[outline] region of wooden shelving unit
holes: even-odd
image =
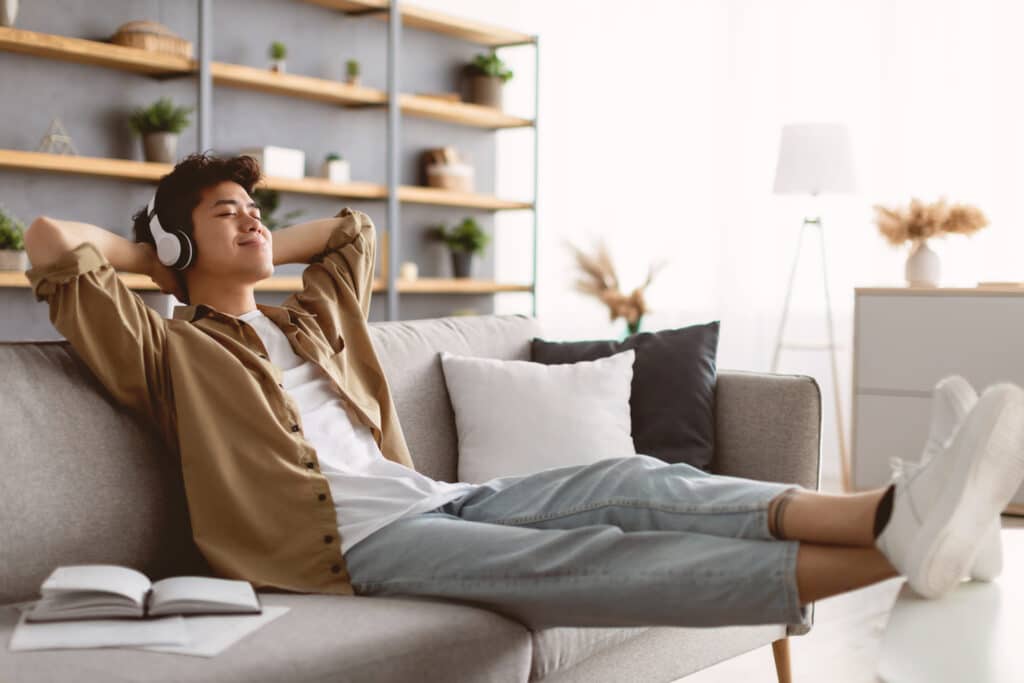
[[[211,84],[327,103],[335,106],[385,108],[391,100],[398,102],[401,114],[465,126],[493,130],[536,127],[536,120],[511,115],[494,108],[427,95],[398,93],[392,82],[386,91],[337,81],[234,64],[191,59],[92,40],[0,27],[0,50],[73,63],[102,67],[158,78],[197,77],[200,85],[200,110]],[[334,183],[322,178],[265,178],[265,187],[285,192],[388,202],[388,220],[398,225],[398,202],[491,211],[536,209],[533,202],[507,200],[485,194],[454,192],[435,188],[398,185],[391,174],[387,185],[366,182]],[[173,169],[170,165],[128,160],[63,155],[0,149],[0,168],[37,172],[65,173],[154,183]],[[530,44],[539,51],[539,42],[534,36],[401,3],[400,17],[404,25],[491,47]],[[432,278],[404,281],[391,276],[376,281],[374,291],[388,291],[389,318],[397,307],[394,292],[417,294],[488,294],[500,292],[535,292],[531,284],[503,284],[485,280]],[[368,14],[378,19],[391,20],[389,0],[302,0],[309,3],[352,14]],[[258,291],[297,291],[301,286],[301,277],[278,276],[258,284]],[[0,272],[0,287],[29,287],[23,273]],[[158,290],[147,276],[126,273],[121,275],[133,289]],[[199,125],[199,148],[209,144],[209,123]],[[533,215],[534,281],[536,274],[537,218]],[[398,60],[398,53],[389,42],[388,60]],[[392,116],[388,117],[389,141],[393,130]],[[198,16],[202,35],[203,12]]]
[[[488,294],[502,292],[529,292],[533,290],[530,285],[499,283],[489,280],[434,278],[422,278],[410,281],[396,280],[399,292],[414,294]],[[275,292],[292,292],[302,290],[302,276],[273,276],[255,285],[256,291]],[[130,289],[142,291],[159,291],[157,285],[146,275],[122,272],[118,274]],[[0,287],[12,288],[29,288],[29,282],[24,273],[16,271],[0,271]],[[387,291],[387,282],[377,279],[374,284],[374,292]]]
[[[528,34],[445,14],[438,11],[402,4],[401,13],[403,26],[435,32],[471,42],[493,47],[535,43],[534,37]],[[371,14],[385,20],[390,4],[387,0],[303,0],[309,3],[352,14]]]

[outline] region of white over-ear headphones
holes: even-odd
[[[193,263],[195,255],[194,245],[190,237],[184,232],[180,230],[165,231],[161,225],[155,209],[155,193],[147,208],[147,212],[150,230],[154,241],[158,258],[163,265],[183,271]]]

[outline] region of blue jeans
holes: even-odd
[[[796,581],[797,541],[778,540],[768,531],[767,504],[782,491],[801,486],[710,474],[687,464],[669,464],[648,455],[605,459],[589,465],[554,468],[528,475],[496,478],[431,511],[395,520],[350,548],[345,558],[356,595],[416,596],[452,600],[496,610],[534,629],[555,626],[637,626],[646,625],[707,626],[758,624],[809,624],[806,608],[800,606]]]

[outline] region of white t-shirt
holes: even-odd
[[[270,361],[282,371],[284,390],[298,403],[305,438],[315,448],[321,472],[327,479],[335,507],[343,553],[375,531],[399,518],[431,510],[475,488],[475,484],[460,482],[453,483],[437,481],[399,463],[386,459],[377,445],[369,428],[348,415],[340,396],[330,379],[319,367],[295,354],[286,336],[279,327],[258,309],[237,317],[253,327],[265,345]]]

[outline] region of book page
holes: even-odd
[[[144,574],[128,567],[113,565],[96,564],[88,565],[63,565],[54,570],[41,586],[41,592],[43,596],[72,591],[102,591],[124,596],[141,606],[150,587],[150,580]]]
[[[23,613],[15,628],[9,644],[9,651],[40,650],[74,648],[125,647],[148,645],[181,646],[188,644],[189,640],[184,618],[180,616],[168,617],[164,619],[146,621],[113,619],[89,620],[68,622],[34,623],[26,622],[27,613]]]
[[[249,581],[193,576],[182,576],[163,579],[154,583],[149,605],[149,613],[155,615],[165,612],[190,611],[197,612],[222,610],[243,612],[248,611],[257,612],[260,608],[259,602]]]

